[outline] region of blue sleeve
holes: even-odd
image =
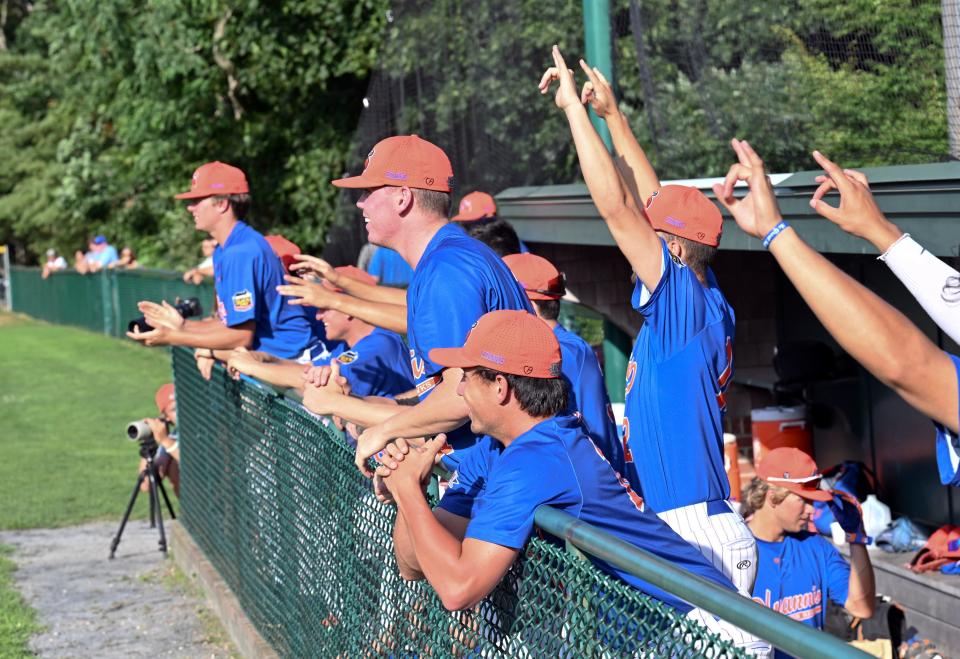
[[[960,488],[960,436],[941,425],[934,423],[937,430],[936,441],[936,454],[940,479],[942,484]],[[958,380],[958,391],[960,391],[960,358],[951,354],[947,353],[953,362]],[[960,408],[960,401],[957,406]]]
[[[225,311],[225,325],[232,327],[256,318],[257,299],[256,272],[261,267],[261,259],[259,255],[251,255],[250,252],[238,250],[223,253],[219,262],[221,278],[218,282],[218,295],[223,303]]]
[[[486,292],[478,274],[465,273],[457,264],[436,260],[430,265],[429,278],[431,284],[426,294],[415,301],[415,318],[425,318],[427,322],[417,322],[414,335],[417,345],[410,347],[415,349],[419,358],[423,360],[423,374],[428,376],[441,372],[445,368],[431,361],[428,354],[430,349],[462,346],[468,333],[477,320],[486,312]]]
[[[367,272],[372,275],[378,278],[378,281],[382,280],[383,276],[383,253],[385,248],[381,247],[377,247],[367,267]]]
[[[587,432],[604,454],[617,473],[624,475],[625,469],[622,444],[617,433],[613,415],[599,363],[593,354],[591,349],[581,365],[578,381],[572,384],[578,408],[582,415]]]
[[[850,573],[851,569],[849,564],[834,546],[822,537],[817,536],[822,549],[824,561],[827,590],[826,597],[843,607],[848,597]]]
[[[482,495],[485,488],[490,465],[490,447],[488,443],[494,441],[488,437],[484,437],[481,441],[482,445],[477,445],[474,450],[468,451],[466,456],[459,464],[438,506],[439,508],[461,517],[472,518],[474,514],[474,507],[478,499]]]
[[[704,288],[692,270],[682,264],[675,262],[664,241],[661,238],[662,256],[662,273],[659,283],[649,297],[645,296],[642,282],[637,279],[632,297],[632,303],[652,330],[653,345],[658,347],[660,354],[665,357],[684,347],[687,343],[707,326],[711,319]]]

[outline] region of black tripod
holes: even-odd
[[[160,498],[161,493],[171,519],[176,519],[173,509],[153,459],[156,449],[156,444],[152,442],[146,443],[140,441],[140,455],[146,462],[144,469],[140,472],[116,535],[112,541],[109,558],[113,560],[123,532],[140,491],[141,485],[145,479],[149,482],[150,510],[150,527],[159,529],[159,548],[161,552],[167,553],[167,546],[162,517]]]

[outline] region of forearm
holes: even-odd
[[[393,400],[385,398],[375,397],[340,396],[333,405],[334,409],[332,414],[363,428],[371,427],[383,423],[396,414],[399,408]]]
[[[244,365],[242,372],[250,376],[277,386],[299,389],[304,385],[303,375],[305,366],[290,362],[286,362],[272,363],[256,362]]]
[[[396,516],[393,537],[395,555],[401,576],[407,581],[417,581],[425,578],[417,558],[412,540],[403,513],[399,510]]]
[[[926,250],[907,234],[886,250],[880,250],[885,253],[880,257],[920,304],[935,323],[954,341],[960,343],[960,316],[957,312],[956,301],[947,302],[944,298],[944,289],[948,279],[960,277],[960,273]],[[954,280],[960,286],[960,280]],[[960,287],[956,292],[960,295]]]
[[[381,286],[364,283],[350,277],[342,276],[338,280],[336,285],[352,296],[363,300],[386,303],[406,307],[406,291],[402,289],[388,286]]]
[[[624,180],[637,203],[641,207],[660,186],[659,178],[646,155],[632,131],[626,118],[621,112],[617,111],[607,117],[606,122],[611,134],[616,159],[615,163],[617,168],[623,176]]]
[[[336,310],[382,328],[402,334],[407,332],[407,307],[396,304],[363,300],[347,295],[338,295],[333,305]]]
[[[393,414],[382,422],[381,429],[384,435],[391,438],[401,437],[406,438],[429,436],[454,430],[469,420],[469,414],[466,404],[461,397],[456,394],[456,389],[451,387],[443,388],[443,385],[453,383],[443,383],[428,397],[415,406],[399,406],[401,411]]]
[[[249,329],[238,329],[225,326],[215,319],[212,323],[202,325],[196,323],[177,330],[169,330],[166,336],[166,344],[202,348],[209,348],[215,350],[230,350],[240,347],[251,347],[253,340],[253,331]]]
[[[844,605],[848,612],[858,617],[865,618],[872,617],[875,609],[876,590],[874,573],[867,549],[864,545],[852,544],[850,548],[851,567],[848,590],[848,597]]]
[[[876,377],[892,388],[910,404],[952,430],[957,429],[957,381],[951,360],[903,315],[839,269],[810,247],[792,230],[786,230],[770,246],[770,250],[790,280],[827,330],[848,353]]]

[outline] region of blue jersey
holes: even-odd
[[[380,284],[394,286],[408,286],[413,274],[413,270],[400,254],[393,250],[385,247],[378,247],[374,253],[367,268],[368,273],[377,277]]]
[[[481,316],[493,310],[524,310],[532,312],[526,293],[506,265],[488,246],[470,237],[453,223],[441,227],[429,242],[415,269],[407,294],[407,338],[412,373],[419,397],[424,399],[439,381],[437,377],[445,368],[429,359],[429,351],[436,348],[462,347],[469,331]],[[456,450],[473,445],[477,438],[466,425],[447,435],[448,443]],[[445,461],[449,466],[455,465],[455,459],[448,455]]]
[[[342,375],[348,378],[353,394],[360,396],[374,396],[391,397],[414,389],[409,366],[408,351],[400,335],[381,328],[375,328],[371,333],[357,342],[352,348],[341,342],[331,352],[328,362],[338,361]]]
[[[623,450],[616,428],[612,410],[599,364],[592,347],[578,335],[558,325],[553,331],[560,345],[562,364],[562,374],[568,385],[568,401],[567,414],[579,413],[587,433],[604,454],[619,475],[624,473]]]
[[[803,532],[795,534],[787,534],[782,542],[769,542],[757,539],[757,574],[752,594],[754,601],[816,629],[823,629],[828,598],[843,607],[848,596],[850,566],[831,543],[818,534]],[[777,651],[778,656],[789,656]]]
[[[299,358],[311,344],[312,338],[310,325],[303,307],[291,305],[276,290],[277,286],[284,284],[282,264],[262,235],[243,222],[238,221],[223,244],[215,249],[213,257],[218,316],[226,326],[232,327],[251,320],[255,322],[253,350],[261,350],[282,358]]]
[[[941,481],[944,485],[960,487],[960,436],[939,424],[935,424],[937,430],[936,445],[936,453],[939,473]],[[958,391],[960,391],[960,358],[951,354],[947,353],[953,362],[958,380]],[[960,400],[957,405],[960,406]]]
[[[541,505],[550,505],[619,538],[668,560],[675,565],[733,591],[733,585],[694,548],[683,540],[652,512],[643,510],[642,501],[624,478],[618,477],[597,446],[584,433],[579,420],[571,416],[560,416],[541,422],[506,446],[487,436],[465,457],[439,505],[443,510],[471,519],[464,536],[520,550],[525,545],[533,530],[535,509]],[[590,558],[599,569],[686,613],[693,607],[674,596],[624,571],[598,559]]]
[[[729,499],[729,484],[724,467],[724,454],[722,438],[726,390],[732,374],[733,362],[734,313],[720,291],[712,272],[708,272],[708,285],[701,284],[692,270],[672,258],[662,240],[662,276],[655,290],[649,294],[638,279],[633,295],[633,305],[643,316],[644,322],[634,346],[627,370],[624,428],[624,443],[628,477],[636,489],[642,489],[646,503],[655,511],[662,512],[697,503]]]

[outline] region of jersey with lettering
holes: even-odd
[[[729,499],[730,491],[725,469],[722,437],[726,390],[733,370],[734,313],[720,291],[712,272],[708,270],[706,287],[701,283],[691,269],[674,259],[661,239],[662,276],[654,291],[648,293],[638,278],[631,304],[643,315],[644,323],[637,337],[627,369],[624,429],[624,455],[628,477],[636,489],[642,488],[645,501],[654,511],[661,512],[697,503]]]
[[[369,334],[360,340],[352,347],[342,342],[331,351],[329,362],[338,361],[341,375],[347,377],[351,385],[352,393],[359,396],[374,396],[391,397],[413,389],[407,348],[399,334],[380,328],[376,328]]]
[[[550,505],[619,538],[668,560],[675,565],[731,590],[733,585],[707,562],[698,551],[685,542],[654,514],[644,510],[642,501],[623,477],[617,475],[600,450],[584,432],[579,420],[572,416],[558,416],[541,422],[506,446],[487,436],[464,458],[439,505],[441,509],[470,520],[464,537],[521,550],[533,531],[535,509],[541,505]],[[599,569],[668,604],[685,613],[693,608],[676,597],[629,573],[599,559],[590,557]]]
[[[622,444],[617,433],[612,410],[599,363],[592,347],[578,335],[559,325],[553,330],[560,346],[561,356],[562,374],[567,382],[569,398],[567,412],[580,414],[587,433],[604,454],[617,472],[623,475],[624,467]]]
[[[457,225],[450,223],[440,228],[430,241],[416,266],[407,294],[407,338],[412,373],[418,394],[422,400],[432,392],[444,367],[429,360],[429,351],[435,348],[462,347],[469,331],[479,318],[488,312],[496,310],[524,310],[532,312],[526,293],[503,261],[486,245],[470,237]],[[446,435],[448,442],[455,451],[476,444],[477,438],[466,425]],[[448,455],[444,462],[455,467],[455,459]]]
[[[214,274],[219,319],[229,328],[251,320],[255,323],[253,349],[264,351],[281,358],[299,358],[312,343],[312,332],[303,307],[289,304],[276,290],[277,286],[284,284],[282,263],[260,233],[238,220],[223,245],[218,245],[214,252]]]
[[[831,543],[818,534],[804,532],[795,534],[787,534],[782,542],[769,542],[757,539],[758,557],[758,569],[752,594],[755,601],[816,629],[822,629],[824,625],[827,598],[843,606],[848,596],[850,566]],[[777,656],[789,656],[778,651]]]
[[[936,455],[941,482],[945,485],[960,487],[960,435],[939,424],[935,423],[937,432],[936,441]],[[958,391],[960,391],[960,358],[947,352],[953,362],[958,380]],[[960,407],[960,401],[957,406]]]

